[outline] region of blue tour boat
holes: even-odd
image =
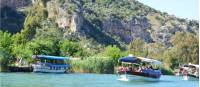
[[[33,70],[33,72],[37,72],[52,73],[63,73],[67,71],[69,67],[69,64],[66,64],[65,60],[69,59],[65,57],[54,56],[40,55],[33,55],[32,58],[34,59],[34,63],[32,64]]]
[[[139,80],[154,81],[158,81],[160,78],[162,74],[160,68],[161,62],[157,60],[147,58],[139,57],[127,56],[129,57],[123,57],[118,60],[121,64],[122,65],[117,71],[119,78],[118,80],[123,80],[127,81],[132,80],[137,80],[135,79]]]

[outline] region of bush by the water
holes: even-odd
[[[161,69],[162,74],[165,75],[173,75],[173,70],[171,68],[163,67]]]
[[[89,57],[82,60],[72,60],[71,63],[71,67],[72,65],[71,70],[72,72],[76,72],[89,73],[113,73],[114,71],[114,63],[112,59],[110,58],[104,57],[100,57],[97,56],[93,57]]]
[[[6,71],[7,68],[9,64],[12,60],[11,57],[12,59],[11,50],[11,45],[12,43],[11,34],[7,32],[4,32],[0,31],[0,38],[1,36],[0,41],[0,71]]]

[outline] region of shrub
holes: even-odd
[[[173,70],[170,68],[162,67],[161,70],[162,74],[165,75],[173,75]]]
[[[111,58],[115,61],[117,61],[121,55],[121,52],[119,48],[117,47],[115,46],[117,45],[111,46],[112,45],[108,46],[104,49],[103,55]]]

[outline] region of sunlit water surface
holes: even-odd
[[[171,76],[163,75],[160,80],[161,81],[155,82],[150,82],[138,80],[130,81],[121,81],[117,80],[117,76],[113,74],[57,74],[39,73],[0,73],[0,87],[199,87],[199,83],[198,80],[188,81],[182,80],[182,77],[175,76]]]

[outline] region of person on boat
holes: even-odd
[[[152,66],[148,67],[153,70],[153,67]]]
[[[147,69],[148,70],[153,70],[152,66],[148,66]]]
[[[41,64],[41,62],[39,61],[35,62],[38,64]]]
[[[132,67],[132,72],[136,72],[137,70],[137,68],[136,67]]]
[[[143,67],[142,65],[141,70],[146,70],[147,69],[144,65]]]
[[[189,71],[185,70],[183,72],[183,76],[187,76],[188,72]]]
[[[126,67],[122,67],[122,71],[125,72],[127,71],[127,68]]]
[[[122,66],[121,65],[118,69],[118,73],[121,74],[125,73],[126,72],[126,68]]]
[[[127,70],[127,71],[131,73],[133,70],[131,65],[130,64]]]
[[[182,66],[179,70],[180,74],[183,75],[184,68],[183,70]]]
[[[141,72],[142,68],[140,67],[138,67],[136,72]]]

